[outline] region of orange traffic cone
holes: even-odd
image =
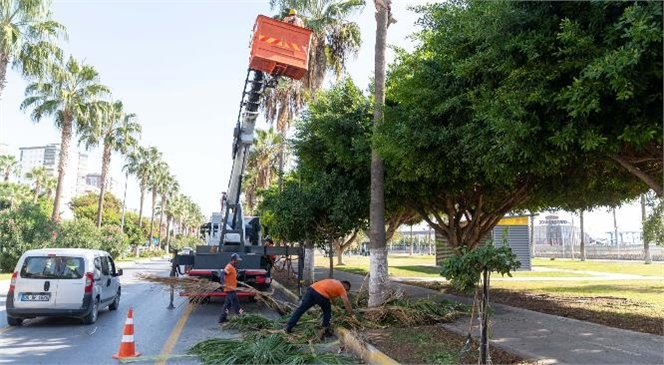
[[[119,359],[131,357],[135,357],[140,356],[140,353],[137,353],[135,349],[134,335],[133,314],[133,308],[130,308],[128,312],[123,332],[123,334],[120,346],[118,353],[112,356],[114,358]]]

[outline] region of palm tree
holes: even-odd
[[[43,181],[42,186],[46,194],[46,196],[49,200],[52,199],[57,186],[57,179],[51,175],[49,173]]]
[[[9,209],[13,210],[22,203],[30,199],[30,190],[29,186],[21,184],[13,183],[2,182],[0,185],[0,201],[5,203],[9,205]]]
[[[169,202],[179,191],[179,184],[176,179],[174,175],[169,174],[165,178],[161,187],[162,189],[160,192],[161,197],[160,206],[158,210],[160,215],[159,224],[159,237],[160,247],[162,244],[164,249],[168,250],[167,243],[164,243],[162,231],[163,229],[163,222],[164,216],[167,212]]]
[[[156,213],[155,207],[157,200],[159,194],[163,191],[169,177],[168,165],[162,161],[158,161],[154,167],[154,168],[149,176],[148,181],[149,190],[152,192],[152,199],[151,214],[149,236],[149,243],[151,246],[154,238],[153,233],[155,213]]]
[[[138,136],[141,132],[141,125],[135,122],[136,114],[125,114],[122,101],[108,102],[104,101],[97,103],[94,107],[93,117],[93,122],[90,127],[83,131],[81,139],[85,142],[87,148],[93,147],[103,143],[101,182],[96,221],[98,227],[101,227],[103,212],[103,201],[106,189],[109,168],[111,162],[112,152],[119,152],[125,155],[128,150],[138,143]]]
[[[50,1],[30,0],[0,0],[0,95],[1,97],[6,83],[7,68],[10,62],[25,76],[42,75],[52,58],[61,59],[62,51],[52,42],[60,36],[66,38],[65,27],[51,18]]]
[[[45,115],[54,116],[56,126],[61,129],[61,147],[58,166],[58,178],[52,220],[56,222],[60,220],[60,201],[64,187],[64,180],[68,163],[70,143],[75,129],[80,130],[85,128],[89,114],[90,104],[96,101],[98,97],[109,94],[108,88],[100,84],[97,71],[91,66],[77,62],[74,58],[70,57],[66,64],[58,63],[53,65],[46,76],[45,80],[28,85],[26,89],[27,98],[21,104],[21,110],[32,109],[31,118],[38,123]]]
[[[384,303],[390,296],[389,285],[385,223],[385,198],[384,167],[383,162],[377,151],[372,148],[371,171],[370,216],[370,274],[368,307],[376,307]],[[375,68],[375,93],[374,116],[374,132],[383,122],[383,110],[385,101],[386,63],[385,58],[387,30],[391,20],[390,7],[391,0],[376,0],[376,23]]]
[[[148,187],[148,180],[154,168],[156,162],[161,160],[162,154],[154,147],[139,147],[127,155],[127,164],[125,165],[125,169],[128,173],[136,176],[139,181],[140,193],[139,222],[139,228],[142,228],[142,215],[143,211],[145,194]]]
[[[11,174],[18,174],[20,166],[15,156],[11,155],[0,155],[0,170],[4,176],[4,182],[8,182]]]
[[[326,73],[331,70],[338,79],[346,69],[346,64],[351,56],[356,56],[359,51],[361,43],[360,29],[358,24],[347,20],[354,12],[361,10],[364,6],[364,0],[323,0],[319,1],[299,0],[270,0],[271,9],[278,9],[282,15],[290,9],[297,9],[299,14],[304,18],[305,26],[313,31],[309,55],[308,71],[304,78],[300,81],[289,80],[266,92],[264,107],[268,124],[277,121],[277,130],[282,137],[282,144],[279,150],[279,185],[281,186],[286,157],[285,144],[287,132],[290,127],[292,119],[303,107],[307,97],[315,97],[315,92],[322,87]]]
[[[25,177],[28,179],[33,180],[35,185],[34,192],[33,203],[37,203],[39,195],[41,191],[45,184],[45,181],[50,178],[49,172],[42,166],[34,168],[30,171],[26,173]]]
[[[246,212],[250,214],[258,203],[256,200],[256,194],[259,189],[263,189],[269,187],[273,182],[277,176],[278,172],[277,165],[278,151],[281,146],[281,136],[275,132],[271,127],[269,130],[256,130],[257,138],[248,156],[246,172],[246,177],[243,182],[243,189],[245,196]]]

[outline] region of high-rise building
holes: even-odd
[[[54,177],[58,178],[58,168],[60,153],[60,144],[56,143],[52,143],[44,146],[24,147],[20,147],[20,163],[22,175],[19,180],[21,183],[32,185],[33,182],[24,175],[37,167],[42,167]],[[65,174],[64,184],[62,192],[60,210],[64,219],[74,216],[68,206],[72,198],[83,191],[85,184],[85,176],[87,168],[87,155],[79,152],[73,147],[69,153]]]
[[[101,174],[94,173],[92,174],[87,174],[85,177],[86,188],[86,192],[92,192],[99,193],[101,189]],[[107,178],[106,187],[106,192],[110,192],[118,198],[120,198],[119,191],[119,185],[117,180],[110,176],[110,173]]]

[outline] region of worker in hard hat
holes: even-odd
[[[288,16],[286,16],[283,20],[283,21],[300,27],[304,27],[304,23],[301,18],[300,19],[297,15],[297,11],[294,9],[290,9]]]

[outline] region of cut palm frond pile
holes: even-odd
[[[248,313],[244,313],[243,315],[237,316],[232,316],[229,321],[229,322],[224,325],[224,328],[230,329],[234,329],[244,331],[250,331],[269,330],[278,329],[276,321],[268,318],[260,314]]]
[[[211,339],[198,343],[187,352],[196,355],[206,364],[293,364],[357,364],[353,358],[330,353],[318,353],[315,348],[305,345],[292,344],[285,335],[280,333],[272,333],[270,334],[254,334],[248,335],[241,339]]]

